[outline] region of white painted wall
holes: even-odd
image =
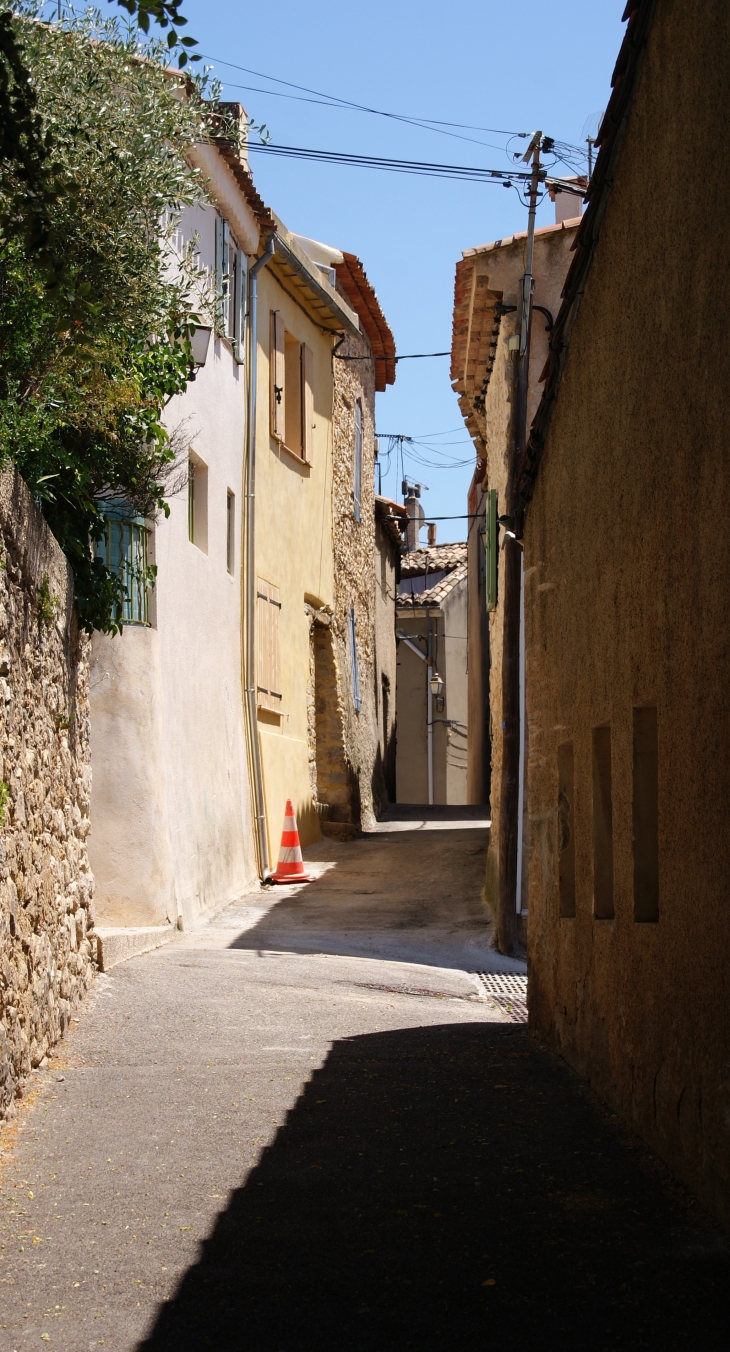
[[[189,540],[187,486],[170,499],[170,517],[155,523],[154,552],[158,570],[153,611],[155,630],[126,626],[121,639],[95,635],[91,701],[92,756],[91,861],[96,878],[99,922],[110,924],[155,924],[180,916],[186,925],[244,892],[256,875],[243,711],[241,645],[241,518],[246,394],[245,367],[237,365],[227,342],[211,338],[207,361],[184,395],[173,399],[164,418],[170,432],[184,424],[189,449],[208,467],[207,553]],[[180,224],[184,237],[199,233],[202,262],[214,266],[215,211],[208,205],[186,213]],[[235,494],[235,562],[232,576],[227,569],[227,491]]]

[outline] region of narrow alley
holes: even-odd
[[[722,1347],[730,1266],[727,1241],[642,1144],[627,1136],[561,1061],[527,1039],[518,996],[524,965],[493,950],[481,900],[488,829],[474,809],[390,809],[377,831],[349,844],[323,840],[306,852],[313,883],[256,893],[166,946],[99,975],[69,1035],[47,1067],[37,1071],[18,1117],[2,1136],[3,1273],[0,1318],[2,1352],[48,1345],[60,1352],[84,1349],[279,1352],[321,1349],[464,1348],[484,1338],[591,1349]]]

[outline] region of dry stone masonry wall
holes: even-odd
[[[375,681],[374,456],[375,363],[371,360],[335,361],[334,422],[334,476],[333,489],[335,572],[335,608],[333,632],[343,698],[345,744],[354,791],[350,819],[354,824],[370,826],[387,801],[383,770],[378,756],[379,696]],[[359,401],[362,412],[362,460],[360,522],[354,519],[354,462],[356,406]],[[359,681],[362,709],[356,714],[352,689],[349,623],[351,607],[355,611]],[[338,349],[340,355],[350,358],[372,357],[370,343],[364,334],[359,337],[348,337]]]
[[[67,562],[20,477],[11,471],[0,473],[0,735],[2,739],[2,823],[0,827],[0,1118],[12,1116],[29,1074],[65,1032],[72,1010],[91,982],[95,967],[96,946],[92,908],[93,878],[89,868],[86,842],[89,829],[90,779],[87,640],[78,628],[73,602],[72,574]]]

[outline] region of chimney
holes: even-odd
[[[437,535],[437,527],[436,523],[428,523],[428,546],[432,547],[436,545]]]
[[[583,202],[582,197],[574,192],[565,191],[556,185],[550,185],[549,194],[555,206],[555,223],[560,224],[566,220],[581,216],[583,211]],[[573,177],[564,179],[566,186],[578,188],[583,192],[587,189],[587,179],[583,177]]]
[[[409,488],[404,504],[409,518],[406,528],[406,552],[412,552],[419,548],[419,534],[421,525],[424,520],[425,514],[416,494],[420,495],[420,490]]]

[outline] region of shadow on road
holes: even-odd
[[[453,1352],[480,1347],[667,1349],[724,1346],[730,1266],[726,1242],[697,1208],[688,1209],[650,1153],[616,1129],[563,1065],[530,1043],[523,1029],[503,1025],[473,1024],[407,1029],[356,1037],[336,1043],[243,1188],[236,1193],[143,1346],[146,1352],[301,1352],[305,1349],[378,1352],[409,1347]]]

